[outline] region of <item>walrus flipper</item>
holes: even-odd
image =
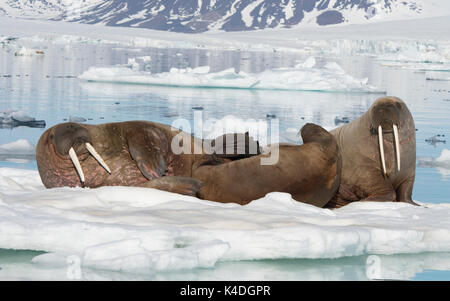
[[[216,138],[212,141],[212,145],[214,149],[214,154],[219,157],[233,160],[237,160],[250,157],[261,154],[261,151],[259,146],[259,142],[250,137],[248,131],[244,134],[240,133],[234,133],[222,135]]]
[[[177,193],[185,195],[196,196],[197,192],[199,191],[203,184],[201,181],[193,178],[176,176],[165,176],[150,181],[141,185],[142,187],[153,188],[170,192]]]
[[[161,148],[161,144],[155,143],[159,141],[152,141],[148,135],[141,133],[131,135],[128,139],[128,144],[129,152],[133,160],[135,160],[138,167],[142,174],[149,180],[151,180],[163,176],[167,172],[168,168],[164,157]]]

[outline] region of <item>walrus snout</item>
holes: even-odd
[[[55,127],[54,133],[50,135],[51,141],[55,147],[56,151],[62,156],[68,155],[71,148],[73,148],[75,152],[80,153],[88,151],[84,148],[85,143],[92,143],[92,140],[88,130],[80,125],[75,123],[65,123]]]
[[[389,101],[389,98],[384,98],[375,102],[370,111],[371,124],[372,128],[378,130],[378,127],[381,126],[384,132],[392,132],[392,127],[394,124],[397,125],[399,124],[401,109],[401,104],[396,101]]]
[[[56,126],[53,133],[49,137],[59,155],[64,156],[68,155],[73,163],[82,183],[86,182],[85,181],[84,173],[80,162],[78,156],[82,154],[90,153],[108,173],[111,173],[110,169],[105,162],[92,145],[92,139],[88,130],[79,124],[69,122],[71,123],[66,123]]]
[[[383,137],[383,133],[394,133],[394,139],[398,171],[400,171],[401,163],[398,127],[400,123],[402,107],[404,104],[398,97],[384,97],[384,98],[377,99],[370,109],[369,114],[371,122],[371,132],[378,135],[380,155],[384,175],[387,174],[386,168]]]

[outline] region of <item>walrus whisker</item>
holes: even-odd
[[[398,171],[400,171],[400,152],[399,136],[398,132],[398,128],[396,124],[393,124],[393,128],[395,141],[395,145],[397,158],[397,163]]]
[[[87,142],[88,143],[85,143],[87,149],[90,153],[99,163],[107,172],[111,174],[111,170],[110,169],[106,163],[91,144]]]
[[[69,151],[69,156],[73,163],[77,172],[79,175],[81,182],[84,183],[85,179],[83,171],[81,167],[81,165],[73,148],[72,146]]]
[[[380,124],[378,128],[379,146],[380,152],[382,164],[384,174],[386,174],[385,154],[384,151],[383,139],[382,128]]]

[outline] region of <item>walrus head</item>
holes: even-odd
[[[80,163],[79,157],[85,157],[92,155],[107,172],[112,173],[105,162],[92,145],[92,139],[88,129],[79,124],[70,122],[66,123],[60,124],[50,129],[43,135],[38,143],[38,149],[47,148],[47,152],[43,152],[48,156],[52,156],[57,158],[45,158],[44,162],[52,162],[52,159],[57,160],[66,160],[70,158],[82,184],[85,182],[84,172]]]
[[[376,100],[369,110],[370,128],[372,134],[378,135],[380,155],[384,174],[386,175],[386,167],[384,150],[383,139],[383,133],[393,133],[396,153],[397,157],[397,168],[399,172],[401,164],[400,151],[400,147],[398,129],[400,125],[401,116],[404,103],[398,97],[384,97]]]

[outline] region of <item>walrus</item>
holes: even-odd
[[[291,192],[296,200],[320,206],[325,205],[336,191],[339,185],[340,158],[335,140],[325,129],[309,123],[301,131],[305,144],[301,146],[295,145],[280,145],[279,160],[275,165],[261,166],[260,159],[269,155],[261,155],[258,144],[248,137],[248,133],[244,135],[244,149],[241,155],[217,153],[218,148],[230,148],[235,151],[239,146],[236,137],[228,144],[223,141],[228,134],[208,142],[215,150],[212,154],[205,151],[203,140],[194,137],[190,134],[163,124],[145,121],[130,121],[97,125],[81,124],[72,122],[59,124],[45,131],[39,140],[36,149],[36,156],[39,174],[44,185],[48,188],[67,186],[72,187],[81,186],[93,188],[103,186],[136,186],[153,188],[190,195],[196,195],[203,199],[221,202],[232,202],[243,204],[273,191]],[[172,144],[175,138],[191,144],[185,153],[175,154],[172,149]],[[200,152],[196,154],[194,148],[200,148]],[[256,152],[250,152],[252,145]]]
[[[248,134],[231,134],[223,135],[213,140],[206,140],[195,138],[190,134],[167,125],[146,121],[131,121],[127,122],[109,123],[93,125],[70,122],[58,124],[48,129],[41,135],[36,148],[36,158],[40,177],[45,187],[50,188],[66,186],[73,187],[77,186],[94,188],[102,186],[137,186],[153,188],[195,196],[202,184],[199,180],[192,178],[192,166],[198,159],[203,161],[213,153],[215,158],[220,158],[223,162],[235,160],[258,154],[260,150],[258,142],[253,140]],[[172,145],[175,141],[184,148],[178,155],[172,151]],[[209,152],[205,151],[205,146],[209,147]],[[243,145],[237,142],[242,139]]]
[[[153,188],[195,196],[201,185],[200,181],[191,178],[191,168],[193,163],[198,155],[184,154],[174,155],[171,149],[171,142],[176,135],[182,135],[184,140],[192,142],[191,149],[196,144],[201,143],[183,131],[175,131],[170,126],[144,121],[130,121],[132,122],[109,123],[93,125],[70,122],[56,125],[45,131],[39,139],[36,149],[36,157],[39,174],[44,185],[48,188],[67,186],[72,187],[80,186],[93,188],[103,186],[137,186]]]
[[[376,100],[371,106],[367,112],[352,122],[330,131],[332,135],[336,138],[342,158],[341,184],[336,195],[326,207],[340,207],[355,201],[395,201],[415,204],[412,200],[412,193],[415,177],[416,153],[415,125],[412,115],[404,102],[396,97],[384,97]]]
[[[321,207],[325,206],[336,193],[340,184],[341,158],[335,138],[331,134],[321,127],[312,123],[308,123],[302,127],[300,132],[303,139],[303,145],[287,144],[272,145],[271,148],[278,147],[279,157],[277,162],[272,165],[261,165],[261,158],[267,158],[269,154],[262,154],[234,161],[224,163],[218,162],[197,162],[192,174],[194,178],[201,180],[203,184],[198,194],[200,198],[214,201],[238,203],[242,205],[246,204],[253,200],[263,197],[268,193],[274,191],[290,193],[295,200]]]

